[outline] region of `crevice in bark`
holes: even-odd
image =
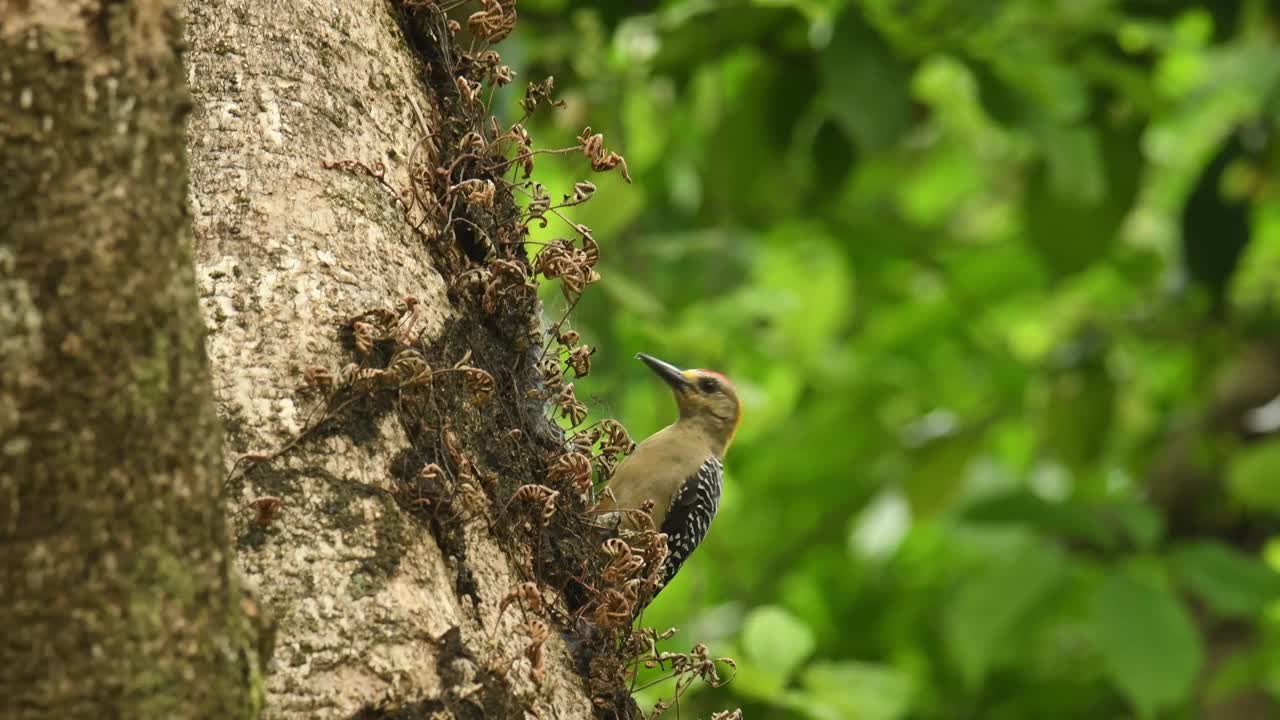
[[[547,330],[543,328],[536,294],[530,293],[493,307],[458,288],[458,276],[501,253],[529,271],[529,257],[522,241],[527,230],[519,224],[520,212],[509,184],[482,164],[466,162],[458,142],[469,133],[488,130],[460,93],[459,78],[484,75],[467,54],[456,50],[446,15],[437,8],[395,3],[407,42],[424,63],[423,82],[440,106],[442,121],[431,140],[438,152],[432,166],[451,169],[447,182],[455,185],[471,180],[494,183],[498,193],[492,209],[455,202],[467,216],[445,228],[433,241],[458,315],[425,353],[431,367],[447,367],[464,354],[493,377],[496,391],[484,408],[469,402],[459,379],[446,380],[424,412],[400,412],[401,423],[415,450],[408,466],[436,463],[452,472],[450,452],[439,439],[447,432],[457,433],[461,446],[474,451],[467,461],[473,462],[492,507],[486,522],[525,579],[552,589],[564,602],[564,614],[551,613],[575,651],[574,665],[589,689],[599,717],[631,718],[639,711],[622,681],[626,658],[617,632],[598,632],[580,617],[593,597],[606,559],[598,549],[612,534],[586,521],[589,499],[568,486],[557,486],[548,480],[552,463],[571,448],[565,432],[550,417],[549,391],[539,372]],[[444,506],[408,505],[418,516],[429,515],[438,541],[465,565],[464,548],[450,538],[462,532],[450,526],[457,513],[448,513]],[[556,512],[540,524],[529,508],[512,505],[520,487],[547,484],[558,493]],[[495,248],[493,239],[513,239]]]
[[[351,720],[419,720],[433,717],[433,713],[446,712],[455,720],[487,720],[495,718],[525,718],[527,704],[504,674],[483,666],[463,642],[460,629],[455,626],[444,633],[436,642],[440,649],[439,660],[441,679],[450,690],[446,697],[395,705],[384,705],[362,708]]]

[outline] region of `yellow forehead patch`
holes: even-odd
[[[695,380],[697,376],[696,371],[692,370],[684,370],[681,374],[686,380],[691,382]]]

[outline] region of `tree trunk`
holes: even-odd
[[[0,521],[3,531],[0,621],[5,629],[0,694],[17,717],[255,717],[339,717],[576,718],[633,714],[614,634],[578,635],[576,661],[548,622],[571,634],[588,611],[616,630],[631,608],[618,589],[591,590],[604,560],[582,514],[590,497],[590,432],[569,445],[544,413],[550,387],[576,423],[585,413],[555,362],[543,366],[532,268],[521,244],[524,221],[505,180],[506,157],[475,97],[475,67],[459,70],[444,17],[417,4],[335,4],[320,0],[194,2],[185,10],[191,63],[184,83],[180,23],[167,2],[142,0],[76,6],[45,0],[4,7],[0,29],[7,66],[0,75],[0,226],[6,230],[0,250]],[[582,245],[559,248],[578,288],[594,280],[595,247],[584,227]],[[489,4],[489,38],[510,32],[511,7]],[[616,167],[595,136],[586,144],[593,166]],[[612,427],[605,464],[630,443]],[[575,348],[575,372],[585,372],[587,348]],[[199,307],[212,330],[204,339]]]
[[[413,342],[434,349],[436,368],[458,362],[475,344],[441,338],[447,327],[475,322],[451,304],[438,253],[407,215],[400,189],[409,186],[410,160],[434,146],[426,136],[454,119],[426,83],[424,64],[410,49],[390,2],[336,3],[326,0],[230,0],[188,4],[194,110],[190,127],[197,273],[207,323],[215,393],[228,440],[229,504],[240,569],[277,624],[275,652],[267,678],[267,718],[383,717],[401,711],[423,718],[442,710],[459,717],[591,718],[594,708],[557,634],[546,640],[544,667],[518,611],[500,609],[525,576],[484,520],[450,510],[434,521],[404,511],[399,482],[424,466],[423,452],[395,402],[327,402],[302,386],[323,392],[366,371],[352,341],[351,320],[371,311],[411,313]],[[494,366],[516,359],[509,348],[483,360]],[[452,522],[459,530],[441,542],[440,522]],[[462,434],[467,445],[500,439]],[[463,423],[462,417],[444,415],[441,423]]]
[[[221,435],[213,406],[191,266],[184,119],[189,107],[182,62],[180,28],[171,3],[160,0],[124,0],[99,4],[40,1],[0,4],[0,340],[0,671],[0,714],[7,718],[235,718],[256,716],[260,702],[257,651],[232,569],[221,504]]]

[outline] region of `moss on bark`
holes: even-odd
[[[255,716],[261,707],[259,643],[252,612],[234,577],[221,507],[221,433],[214,413],[191,263],[184,122],[188,109],[180,27],[169,1],[120,0],[98,4],[34,2],[11,8],[0,22],[0,177],[0,363],[0,537],[0,690],[11,717],[241,718]]]

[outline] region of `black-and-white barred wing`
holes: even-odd
[[[721,493],[723,474],[723,466],[719,459],[713,456],[708,458],[694,475],[689,478],[675,495],[665,517],[661,531],[667,534],[668,556],[664,570],[664,586],[676,573],[704,538],[717,511]]]

